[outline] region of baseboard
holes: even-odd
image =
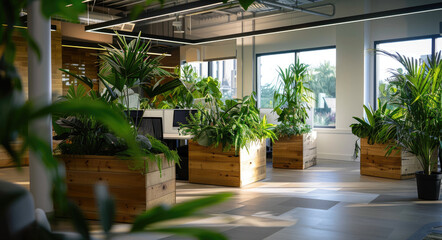
[[[338,160],[347,161],[359,161],[359,158],[355,159],[354,160],[353,155],[348,154],[344,154],[326,153],[317,153],[317,158],[320,159]]]

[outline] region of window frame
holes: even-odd
[[[442,36],[438,34],[431,34],[433,35],[429,35],[410,37],[398,38],[374,41],[374,49],[377,50],[379,44],[391,43],[407,41],[431,39],[431,56],[434,57],[435,55],[435,44],[436,38],[441,38]],[[372,105],[376,111],[377,107],[377,90],[378,86],[377,71],[377,54],[375,51],[375,54],[373,58],[373,92],[373,100]]]
[[[255,78],[254,82],[256,87],[255,91],[257,96],[257,105],[260,110],[261,108],[261,98],[260,93],[259,91],[261,86],[258,82],[258,58],[262,56],[271,55],[283,54],[290,53],[294,53],[296,58],[300,52],[304,52],[322,50],[335,49],[336,51],[336,45],[330,45],[326,46],[308,48],[304,48],[291,50],[278,51],[274,52],[268,52],[256,54],[255,59]],[[336,129],[336,120],[335,122],[335,126],[312,126],[312,129]],[[272,109],[270,108],[262,108],[265,109]]]
[[[230,60],[235,60],[236,78],[236,89],[238,89],[238,74],[237,76],[238,70],[238,60],[235,56],[234,58],[226,58],[212,59],[205,61],[201,61],[203,62],[207,62],[208,66],[207,67],[207,76],[212,76],[213,74],[213,70],[212,63],[217,61]],[[188,63],[189,62],[183,61],[180,64],[180,66]],[[237,95],[236,98],[238,98]],[[238,94],[237,92],[236,94]]]

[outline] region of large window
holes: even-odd
[[[294,63],[295,57],[295,53],[285,53],[281,54],[275,54],[259,56],[257,59],[257,77],[259,89],[258,91],[259,107],[262,108],[273,108],[273,94],[276,88],[275,84],[278,78],[278,68],[287,68],[290,64]]]
[[[309,65],[310,87],[313,92],[315,100],[312,104],[313,126],[317,128],[324,127],[335,127],[336,111],[336,47],[329,47],[327,48],[308,50],[302,50],[284,53],[262,55],[257,57],[257,73],[258,99],[260,108],[273,108],[273,93],[277,87],[276,84],[278,77],[278,68],[284,69],[294,62],[297,56],[301,62]]]
[[[208,62],[189,62],[187,64],[192,66],[200,77],[204,77],[203,78],[208,76],[208,66],[209,66]]]
[[[209,75],[216,78],[220,81],[221,87],[222,96],[223,100],[228,99],[232,99],[237,97],[237,82],[236,78],[237,74],[236,65],[236,59],[229,59],[227,60],[212,61],[208,63],[212,66],[210,68]]]
[[[221,60],[205,62],[194,62],[186,63],[193,67],[196,71],[200,77],[205,77],[210,76],[219,80],[221,85],[222,98],[223,100],[228,99],[232,99],[237,97],[237,63],[236,59],[227,59],[225,60]]]
[[[412,57],[419,60],[420,64],[425,61],[434,54],[433,50],[437,52],[442,50],[442,38],[437,36],[431,36],[415,39],[397,40],[381,41],[375,42],[375,48],[387,51],[391,53],[398,53],[407,57]],[[390,94],[389,87],[389,81],[393,71],[403,71],[403,67],[398,62],[392,58],[381,54],[377,54],[375,60],[376,61],[375,68],[375,98],[380,98],[384,102],[388,99]]]

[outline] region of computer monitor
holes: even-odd
[[[174,110],[173,117],[173,122],[172,126],[175,127],[179,127],[181,123],[182,124],[186,124],[188,123],[187,119],[189,119],[191,113],[192,115],[198,112],[196,111],[198,110]]]

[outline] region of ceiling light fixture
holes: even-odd
[[[176,20],[172,22],[172,26],[175,28],[174,33],[179,34],[181,34],[185,32],[182,29],[182,22],[180,20],[178,14],[176,17]]]
[[[83,49],[96,50],[103,51],[107,49],[103,47],[96,47],[86,46],[76,45],[66,44],[62,44],[62,47],[77,48]],[[150,55],[159,56],[163,56],[168,57],[172,56],[171,54],[167,53],[161,53],[149,52],[145,52],[145,54]]]
[[[94,24],[84,27],[87,32],[100,30],[101,29],[108,28],[125,23],[130,22],[134,23],[137,22],[171,15],[172,14],[176,14],[183,13],[200,9],[205,8],[213,7],[224,4],[221,0],[201,0],[182,4],[176,5],[172,7],[159,9],[157,10],[149,11],[141,13],[138,19],[133,20],[129,17],[125,17],[101,23]]]

